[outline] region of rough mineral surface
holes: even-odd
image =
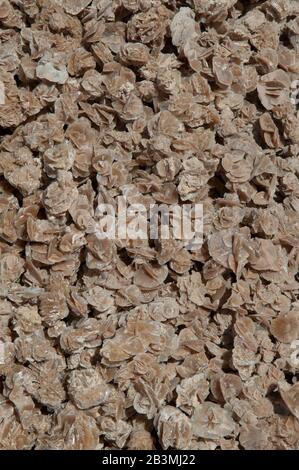
[[[299,1],[293,0],[0,0],[0,449],[213,449],[299,449],[299,104]],[[124,194],[130,203],[178,205],[204,203],[204,241],[195,251],[179,240],[102,240],[96,235],[101,218],[99,204],[113,201]]]

